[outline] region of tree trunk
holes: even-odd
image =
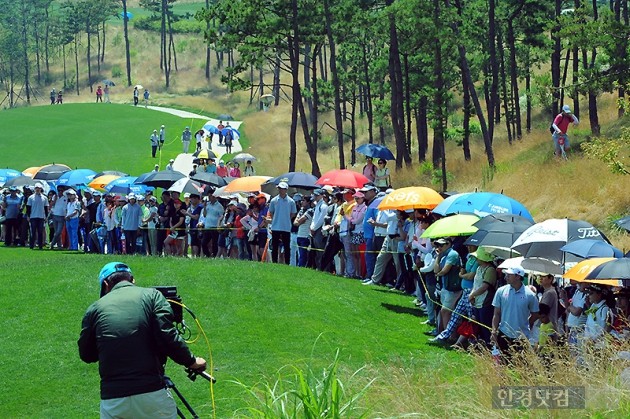
[[[525,78],[526,100],[526,127],[527,133],[531,133],[532,121],[532,112],[531,89],[531,81],[530,58],[530,47],[527,47],[526,60],[525,64],[526,72]]]
[[[129,87],[132,85],[131,76],[130,46],[129,43],[128,29],[127,6],[127,0],[122,0],[123,10],[123,21],[125,45],[126,64],[127,82]]]
[[[44,44],[45,60],[46,72],[49,73],[50,71],[49,58],[49,44],[50,28],[49,5],[47,5],[45,9],[45,17],[46,21],[45,26]]]
[[[369,69],[367,49],[368,47],[364,41],[362,50],[363,52],[363,71],[365,87],[366,101],[366,113],[368,120],[368,141],[371,145],[374,141],[373,130],[374,121],[373,118],[373,107],[371,97],[371,84],[369,74]]]
[[[520,96],[518,82],[518,71],[516,55],[516,44],[513,23],[513,19],[508,19],[508,45],[510,52],[510,65],[511,85],[514,103],[514,118],[516,130],[516,137],[519,141],[522,137],[522,127],[520,103]],[[516,13],[511,16],[515,19]],[[518,13],[520,13],[519,9]]]
[[[63,89],[65,90],[67,87],[67,71],[66,58],[65,43],[63,43],[62,46],[63,66]]]
[[[416,110],[416,116],[415,114],[418,148],[418,162],[420,163],[425,161],[428,148],[428,118],[427,116],[428,96],[421,96],[419,100],[419,104]]]
[[[166,52],[167,48],[166,33],[166,16],[168,4],[168,0],[161,0],[160,15],[161,13],[160,32],[160,69],[164,71],[166,70]]]
[[[27,12],[24,4],[23,4],[21,28],[22,46],[24,73],[24,85],[26,93],[27,102],[30,106],[30,95],[31,91],[30,84],[30,68],[28,54],[28,39]]]
[[[466,161],[471,161],[470,140],[470,122],[471,114],[470,110],[471,106],[470,93],[470,89],[466,75],[464,73],[463,66],[460,66],[461,70],[462,85],[463,91],[463,132],[462,145],[464,157]]]
[[[404,98],[403,89],[402,73],[395,16],[392,11],[389,15],[389,31],[390,37],[389,60],[389,70],[391,89],[391,113],[392,123],[396,145],[396,169],[402,168],[403,160],[407,166],[411,164],[411,159],[406,146],[406,135],[405,135],[403,102]]]
[[[343,126],[343,121],[341,112],[340,85],[337,68],[336,46],[332,31],[331,15],[329,5],[329,0],[324,0],[324,6],[325,22],[327,38],[330,49],[330,70],[333,88],[333,89],[335,124],[337,139],[339,158],[339,166],[341,169],[345,168],[344,137]]]
[[[100,31],[99,27],[97,22],[96,26],[97,44],[97,57],[96,55],[97,61],[97,71],[100,75],[101,69],[101,63],[100,59],[101,53]]]
[[[208,81],[210,79],[210,75],[211,55],[211,50],[208,41],[206,41],[206,56],[205,73],[205,77]],[[205,6],[206,10],[210,10],[210,2],[209,0],[205,0]],[[210,29],[210,22],[208,19],[206,22],[206,32],[209,33]]]
[[[511,127],[511,121],[512,119],[511,110],[509,106],[509,95],[507,91],[507,78],[505,70],[505,61],[502,34],[499,30],[497,33],[497,39],[499,55],[500,83],[501,81],[501,97],[503,105],[505,117],[505,121],[508,139],[508,141],[511,145],[513,139],[513,135]]]
[[[79,80],[79,71],[78,50],[78,40],[79,34],[77,33],[74,38],[75,68],[75,79],[76,91],[77,95],[80,95]]]
[[[40,22],[36,20],[33,24],[33,35],[35,42],[36,63],[37,77],[37,81],[38,85],[41,85],[41,64],[40,43],[40,39],[39,28]]]
[[[102,41],[101,52],[100,61],[103,62],[104,62],[105,51],[106,47],[106,22],[104,19],[102,22]]]
[[[87,46],[86,51],[87,70],[88,76],[88,83],[90,90],[91,94],[93,92],[93,88],[91,72],[91,38],[90,29],[89,16],[87,21],[86,19],[86,21]]]
[[[445,105],[444,96],[445,89],[443,76],[441,38],[440,30],[441,26],[440,5],[440,0],[433,0],[433,22],[436,28],[436,32],[433,41],[434,54],[433,61],[434,89],[434,118],[433,127],[434,131],[433,138],[433,153],[432,157],[434,170],[438,168],[445,159],[444,143],[445,125],[444,109]],[[443,178],[442,190],[447,191],[445,168],[445,164],[442,164]]]
[[[558,20],[561,16],[562,4],[562,0],[555,0],[555,17],[556,23],[551,30],[551,38],[553,42],[553,52],[551,56],[552,93],[553,99],[551,112],[555,117],[559,112],[559,104],[560,94],[559,90],[560,86],[560,73],[561,51],[561,40],[559,32],[561,28]]]
[[[280,95],[280,66],[281,64],[279,47],[276,50],[273,77],[273,87],[274,103],[275,107],[279,105]]]
[[[490,100],[487,102],[488,116],[488,130],[491,142],[493,141],[494,125],[496,120],[495,115],[496,106],[499,102],[498,93],[499,70],[496,52],[496,39],[495,0],[488,0],[488,54],[491,70],[491,79],[489,97]]]
[[[170,61],[172,52],[173,63],[176,71],[178,71],[177,56],[176,49],[174,43],[174,36],[172,26],[172,20],[170,12],[167,16],[167,22],[169,34],[169,72],[172,68]]]

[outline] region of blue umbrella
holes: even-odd
[[[219,132],[218,128],[215,126],[209,123],[203,126],[203,129],[213,134],[218,134]]]
[[[104,188],[108,193],[127,194],[132,192],[138,194],[143,194],[150,190],[155,189],[146,185],[139,184],[135,184],[137,177],[131,176],[124,177],[118,178],[107,184]]]
[[[56,184],[62,186],[86,186],[95,178],[96,172],[90,169],[76,169],[64,173],[57,179]]]
[[[4,185],[4,183],[13,178],[17,177],[22,176],[22,173],[16,170],[12,169],[0,169],[0,186]]]
[[[586,239],[580,239],[568,243],[559,249],[560,250],[583,258],[604,257],[611,257],[620,258],[624,256],[622,251],[606,242],[600,240]]]
[[[142,184],[143,182],[146,178],[156,172],[147,172],[149,173],[144,173],[137,177],[135,181],[132,183],[137,184]]]
[[[477,192],[473,193],[464,193],[451,196],[440,203],[432,212],[442,215],[448,215],[462,213],[472,213],[482,217],[491,214],[510,214],[519,215],[533,222],[533,218],[523,204],[503,194],[487,192]]]
[[[357,152],[373,158],[378,158],[388,160],[395,160],[393,153],[386,147],[381,145],[375,144],[371,144],[367,143],[369,144],[364,144],[356,148]]]
[[[630,232],[630,216],[626,216],[628,217],[625,217],[615,221],[614,223],[621,228],[626,230],[626,231]]]
[[[131,12],[127,11],[126,14],[126,19],[128,20],[132,19],[134,15]],[[121,17],[125,17],[125,12],[121,12],[120,15]]]
[[[231,130],[234,133],[239,137],[240,137],[240,134],[238,130],[230,126],[226,127],[221,130],[222,135],[226,136],[225,135]]]

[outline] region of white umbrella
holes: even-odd
[[[192,180],[186,177],[185,177],[176,181],[167,191],[183,193],[199,194],[199,195],[203,194],[204,188],[205,185],[202,185],[198,182]]]
[[[139,90],[143,89],[143,86],[139,84],[138,84],[133,87],[136,88]]]
[[[238,162],[240,164],[245,163],[243,162],[251,161],[253,162],[257,160],[256,157],[248,153],[240,153],[233,157],[232,161]]]
[[[521,256],[518,257],[510,258],[503,261],[498,267],[500,269],[508,269],[514,267],[520,267],[528,273],[537,274],[562,274],[562,268],[559,263],[545,259],[537,258],[531,258],[527,259]]]

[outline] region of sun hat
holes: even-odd
[[[76,193],[73,189],[69,189],[64,192],[65,195],[76,195]]]
[[[191,194],[187,192],[185,193],[184,194],[184,198],[190,198]]]
[[[436,242],[433,243],[440,245],[450,244],[451,242],[452,241],[448,238],[440,238],[434,241]]]
[[[256,195],[256,199],[267,199],[267,196],[263,193],[258,193],[260,194]]]
[[[35,188],[38,188],[43,190],[44,188],[43,184],[39,182],[38,181],[35,185]]]
[[[132,192],[127,195],[127,200],[136,199],[137,199],[135,193]]]
[[[239,203],[235,200],[231,200],[228,204],[227,206],[235,206]]]
[[[138,195],[137,196],[137,200],[140,201],[144,201],[145,199],[144,195],[140,195],[142,194]]]
[[[303,199],[303,195],[300,193],[295,193],[292,198],[294,201],[298,201]]]
[[[328,193],[328,194],[332,194],[334,190],[333,186],[329,185],[326,185],[321,188],[321,189]]]
[[[353,194],[353,197],[358,198],[363,198],[365,197],[364,193],[360,192],[362,191],[358,191]]]
[[[165,126],[166,125],[161,125],[161,128],[164,128]]]
[[[15,186],[10,186],[9,189],[10,192],[17,192],[18,190],[19,189]]]
[[[127,272],[132,275],[131,269],[125,264],[121,262],[110,262],[103,266],[100,272],[98,277],[99,285],[101,289],[101,293],[100,296],[103,297],[104,295],[103,282],[110,276],[115,273],[120,272]]]
[[[490,262],[494,260],[494,255],[491,254],[481,247],[476,250],[476,251],[470,254],[479,260],[485,262]]]
[[[170,163],[174,163],[176,161],[174,159],[170,159],[169,161]]]
[[[590,292],[593,291],[594,291],[601,294],[608,294],[609,290],[610,289],[605,286],[600,284],[591,284],[585,289]]]
[[[504,268],[504,273],[507,274],[514,274],[524,278],[525,274],[525,273],[521,266],[515,266],[505,269]]]
[[[282,181],[283,182],[279,182],[277,186],[278,189],[288,189],[289,186],[288,185],[286,182]]]
[[[374,185],[367,183],[369,184],[365,184],[359,191],[364,193],[370,191],[376,191],[377,189]]]

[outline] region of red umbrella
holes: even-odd
[[[371,181],[369,179],[360,173],[345,169],[336,169],[325,173],[317,180],[316,184],[321,185],[327,185],[350,188],[360,188]]]

